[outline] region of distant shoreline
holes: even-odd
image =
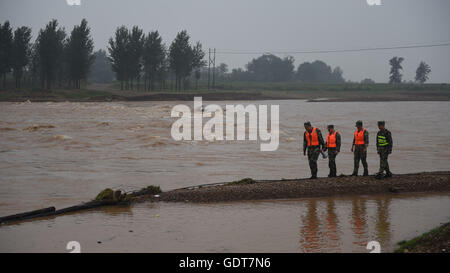
[[[194,97],[202,97],[204,101],[220,101],[237,100],[244,101],[267,100],[305,100],[309,102],[372,102],[395,101],[450,101],[450,90],[431,90],[427,91],[421,90],[356,90],[343,88],[342,90],[326,89],[325,85],[322,90],[317,86],[302,90],[291,89],[287,90],[254,89],[212,90],[162,91],[125,91],[115,90],[108,86],[102,86],[94,85],[92,89],[70,90],[59,89],[50,91],[36,90],[14,90],[0,91],[0,102],[67,102],[109,102],[132,101],[192,101]]]

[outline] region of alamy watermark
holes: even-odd
[[[380,6],[381,4],[381,0],[366,0],[367,4],[371,6]]]
[[[81,4],[81,0],[66,0],[67,5],[72,6],[80,6]]]
[[[171,117],[179,119],[172,124],[171,131],[171,135],[173,139],[177,141],[188,140],[194,140],[199,141],[203,140],[212,141],[220,141],[225,140],[229,141],[236,140],[247,140],[246,135],[250,141],[261,141],[260,148],[261,151],[274,151],[278,149],[279,143],[279,105],[270,105],[270,123],[268,123],[268,105],[257,105],[251,104],[245,105],[235,105],[227,104],[223,110],[221,106],[214,104],[203,106],[202,97],[195,97],[193,111],[189,106],[182,104],[177,105],[172,108]],[[209,118],[204,125],[203,124],[203,118]],[[248,124],[246,121],[248,117]],[[270,131],[268,126],[270,124]]]

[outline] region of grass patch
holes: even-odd
[[[112,189],[108,188],[103,190],[95,197],[94,201],[107,201],[114,200],[114,191]]]
[[[336,84],[312,84],[297,82],[228,82],[217,84],[215,90],[208,90],[205,85],[201,85],[198,89],[190,88],[187,90],[157,89],[153,91],[138,90],[128,90],[120,91],[116,83],[112,84],[105,89],[95,90],[95,85],[85,89],[59,89],[47,90],[36,88],[26,88],[15,90],[13,89],[0,91],[0,100],[31,100],[40,101],[51,100],[62,101],[66,100],[79,101],[89,100],[108,101],[114,98],[119,100],[123,98],[159,94],[197,94],[202,95],[220,93],[259,95],[268,97],[298,99],[303,99],[318,96],[328,96],[333,97],[348,96],[393,95],[398,94],[402,96],[416,95],[427,96],[436,96],[441,97],[450,96],[450,84],[416,84],[412,83],[394,84],[381,83],[373,84],[348,83]]]
[[[159,186],[149,185],[151,186],[146,187],[145,189],[148,194],[152,194],[153,195],[162,193],[162,191]]]
[[[82,99],[100,97],[111,97],[111,93],[106,91],[92,90],[85,89],[82,89],[78,90],[64,90],[58,91],[58,95],[59,95],[64,98],[71,99]]]
[[[329,91],[333,92],[346,91],[368,91],[379,92],[402,91],[443,91],[450,92],[450,84],[415,84],[411,83],[399,84],[388,84],[384,83],[372,84],[348,83],[334,84],[309,83],[293,82],[273,82],[269,83],[247,82],[231,82],[229,83],[224,83],[218,84],[217,89],[222,90],[234,90],[273,91]]]
[[[437,243],[443,240],[448,240],[444,238],[450,237],[450,223],[446,223],[423,234],[410,240],[405,240],[398,243],[398,247],[395,251],[395,253],[402,253],[414,251],[423,252],[427,250],[431,250],[436,248]]]
[[[238,181],[234,181],[227,184],[225,185],[242,185],[253,184],[257,182],[251,178],[245,178],[243,179]]]
[[[213,93],[218,91],[225,92],[249,92],[262,91],[285,92],[289,93],[318,91],[323,92],[362,91],[381,92],[404,91],[419,91],[450,92],[450,84],[442,83],[429,83],[425,84],[407,83],[398,84],[380,83],[369,84],[353,83],[305,83],[293,81],[289,82],[220,82],[216,83],[215,90],[208,90],[206,82],[201,81],[197,90],[192,86],[185,90],[174,90],[169,88],[162,90],[158,88],[152,91],[146,91],[141,86],[139,92],[146,93],[173,93],[177,94],[202,93]],[[118,90],[120,89],[120,83],[116,82],[110,86]]]

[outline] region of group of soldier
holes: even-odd
[[[329,167],[330,171],[328,177],[336,177],[337,168],[336,167],[336,158],[340,151],[341,147],[341,135],[334,129],[334,125],[328,125],[328,134],[325,143],[319,129],[312,126],[310,122],[304,122],[305,131],[303,145],[303,154],[308,155],[308,159],[311,172],[311,179],[317,178],[317,171],[318,173],[317,162],[318,158],[321,153],[328,151]],[[369,136],[368,132],[363,126],[363,121],[357,120],[351,150],[354,154],[354,168],[352,176],[358,176],[359,162],[361,161],[364,169],[363,176],[368,176],[367,151],[369,143]],[[392,175],[389,168],[388,159],[388,155],[392,153],[393,143],[391,133],[385,127],[385,121],[378,121],[378,128],[376,148],[380,158],[380,166],[379,171],[375,176],[376,178],[391,177]]]

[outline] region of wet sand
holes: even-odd
[[[345,176],[333,178],[303,179],[279,181],[261,181],[248,184],[228,184],[205,187],[196,187],[169,191],[161,194],[160,200],[168,202],[217,202],[266,199],[282,199],[312,197],[323,197],[345,195],[363,195],[389,193],[434,192],[450,192],[450,172],[426,172],[424,173],[396,175],[390,178],[377,179],[373,176],[365,177],[358,176],[358,177]]]

